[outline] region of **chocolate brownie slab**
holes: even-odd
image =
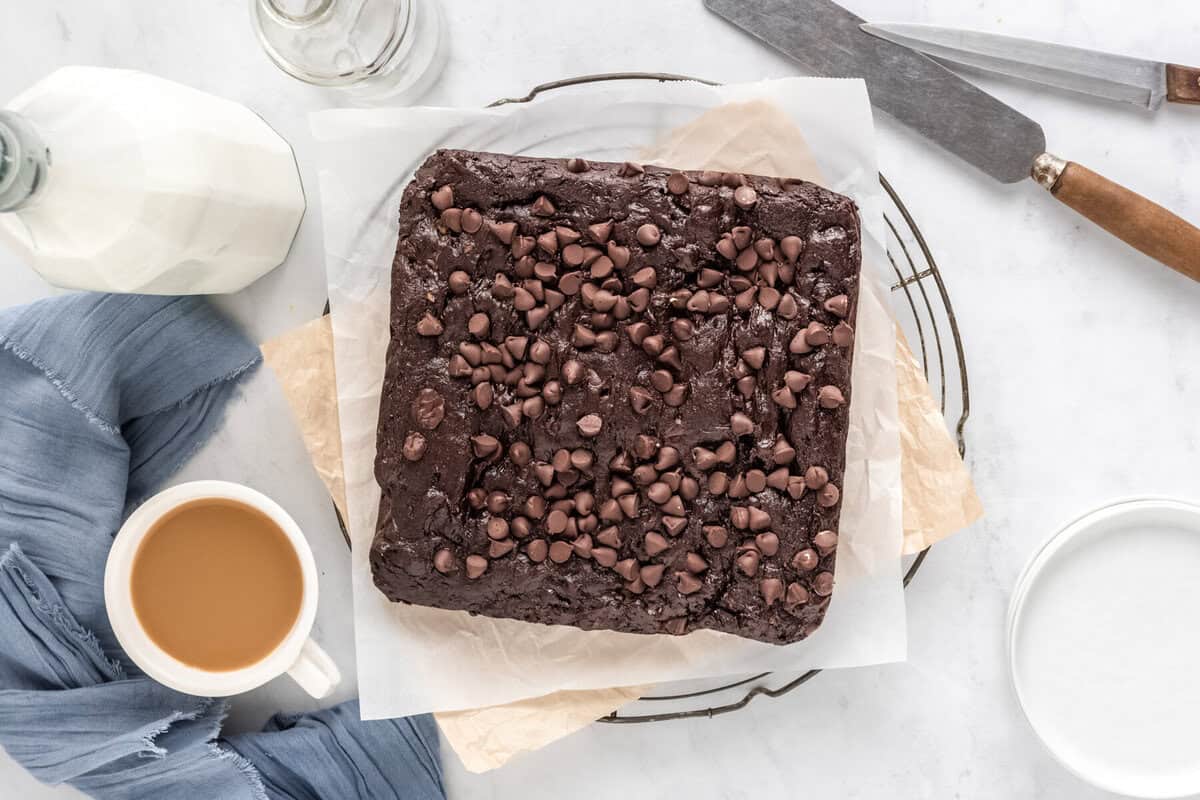
[[[370,556],[375,583],[393,601],[579,628],[677,635],[705,627],[771,643],[797,642],[819,627],[831,597],[848,424],[851,365],[861,254],[859,220],[852,200],[807,182],[716,172],[685,172],[647,166],[442,150],[428,158],[402,196],[399,242],[392,271],[391,335],[379,423],[376,473],[382,492],[378,529]]]

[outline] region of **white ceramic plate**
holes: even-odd
[[[1200,554],[1200,506],[1165,498],[1122,501],[1086,514],[1056,533],[1031,560],[1017,583],[1009,613],[1009,653],[1013,685],[1026,718],[1047,749],[1076,775],[1101,788],[1137,797],[1172,798],[1200,793]]]

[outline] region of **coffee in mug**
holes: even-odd
[[[130,578],[132,603],[139,622],[154,643],[183,663],[206,670],[225,671],[243,668],[261,660],[285,639],[299,615],[304,585],[299,559],[287,536],[267,515],[250,506],[225,498],[205,498],[190,501],[168,512],[151,526],[135,553]]]

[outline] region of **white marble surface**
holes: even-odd
[[[629,727],[596,726],[486,776],[468,775],[448,753],[445,765],[454,797],[790,797],[800,793],[836,797],[1098,798],[1107,796],[1072,777],[1043,752],[1020,718],[1007,683],[1003,635],[1005,609],[1017,572],[1039,542],[1067,518],[1116,497],[1152,493],[1200,499],[1193,475],[1200,439],[1200,313],[1200,287],[1122,247],[1057,205],[1032,183],[1006,187],[993,184],[884,118],[880,127],[880,163],[925,231],[944,272],[965,337],[973,412],[967,428],[968,455],[989,514],[974,529],[935,549],[909,592],[910,660],[905,664],[828,673],[779,701],[757,700],[741,713],[712,720]],[[527,0],[446,0],[454,49],[444,78],[426,100],[440,104],[479,104],[559,76],[611,70],[666,70],[733,82],[793,74],[798,68],[705,12],[699,0],[610,0],[604,4]],[[42,0],[36,4],[7,0],[0,32],[0,101],[61,64],[87,63],[143,69],[242,101],[259,112],[295,145],[310,193],[316,184],[305,113],[332,100],[277,73],[253,41],[244,0],[163,3],[152,0]],[[1051,149],[1138,189],[1194,221],[1200,216],[1200,109],[1167,108],[1154,115],[990,78],[979,82],[1044,124]],[[187,469],[187,477],[212,476],[247,482],[279,498],[306,528],[323,566],[323,604],[316,633],[352,674],[352,638],[346,626],[349,586],[341,537],[271,379],[260,374],[234,410],[227,430]],[[1200,13],[1193,0],[1130,4],[1111,0],[845,0],[867,18],[937,22],[1029,35],[1186,63],[1199,61]],[[257,338],[275,335],[319,313],[324,298],[319,199],[314,196],[297,245],[285,266],[226,304]],[[284,678],[239,703],[234,724],[254,725],[276,706],[303,707],[306,702]],[[0,252],[0,305],[48,296],[51,290],[8,254]],[[30,799],[79,796],[70,789],[41,787],[0,753],[0,796]]]

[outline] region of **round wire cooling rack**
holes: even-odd
[[[891,183],[880,173],[879,181],[893,207],[883,213],[888,235],[887,256],[896,279],[890,290],[904,297],[896,306],[898,320],[908,342],[917,342],[915,354],[946,419],[955,419],[954,428],[960,455],[965,453],[964,429],[969,413],[969,394],[965,359],[960,333],[947,289],[926,239]],[[644,696],[635,703],[668,704],[713,697],[737,688],[748,687],[736,700],[707,707],[621,715],[615,711],[597,720],[606,723],[632,724],[712,716],[738,711],[759,696],[774,698],[787,694],[822,672],[818,669],[808,671],[774,688],[767,684],[773,673],[766,672],[729,682],[685,692]],[[579,85],[623,81],[694,82],[716,87],[717,82],[678,74],[641,72],[621,72],[577,76],[540,84],[521,97],[499,99],[488,107],[531,102],[543,94]],[[903,583],[906,588],[922,565],[929,551],[929,547],[913,557],[904,574]]]
[[[892,184],[880,173],[879,181],[892,207],[883,213],[888,239],[886,246],[887,258],[895,279],[889,289],[901,299],[893,305],[905,340],[917,345],[913,352],[947,421],[952,420],[960,456],[965,453],[964,428],[970,412],[968,381],[962,340],[951,301],[940,271],[925,238]],[[647,695],[634,702],[663,706],[714,697],[747,686],[737,699],[704,707],[667,710],[649,713],[619,714],[615,711],[597,721],[616,724],[648,723],[699,717],[711,717],[740,710],[758,696],[777,698],[790,692],[822,672],[814,668],[775,687],[769,685],[773,672],[765,672],[731,681],[672,694]],[[717,87],[717,82],[684,75],[646,72],[622,72],[578,76],[539,84],[522,97],[497,99],[489,107],[532,102],[543,94],[579,85],[624,81],[691,82]],[[929,551],[929,547],[912,557],[904,573],[903,585],[907,587],[922,565]],[[337,515],[345,539],[350,542],[345,522]],[[687,686],[702,683],[688,680]]]

